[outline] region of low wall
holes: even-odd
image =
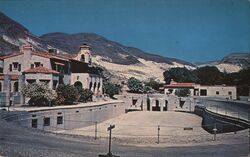
[[[84,127],[92,125],[120,115],[125,113],[125,105],[123,101],[114,101],[110,102],[106,102],[95,104],[92,103],[90,106],[85,105],[77,107],[75,104],[74,107],[64,107],[66,106],[58,107],[54,107],[39,110],[39,108],[34,110],[30,110],[18,115],[18,118],[14,118],[13,122],[25,127],[30,127],[48,131],[52,131],[64,129],[72,129]]]
[[[191,97],[183,97],[181,98],[176,96],[163,94],[138,94],[128,93],[124,99],[127,105],[127,109],[129,110],[133,110],[152,111],[185,111],[190,112],[194,111],[194,99]]]

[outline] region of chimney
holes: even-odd
[[[23,64],[23,69],[25,70],[30,68],[31,56],[31,54],[33,50],[33,48],[31,44],[26,44],[22,46],[21,52],[25,53],[24,54],[23,57],[23,61],[22,66]]]
[[[24,46],[23,44],[21,51],[25,53],[25,52],[30,51],[34,50],[33,49],[32,45],[30,44],[25,44]]]

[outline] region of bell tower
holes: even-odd
[[[90,64],[91,64],[91,57],[90,46],[89,46],[86,44],[82,44],[80,47],[79,53],[78,54],[76,58],[74,59],[76,59],[83,62]]]

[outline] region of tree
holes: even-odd
[[[145,82],[145,86],[151,87],[153,89],[157,91],[159,91],[160,86],[161,87],[163,87],[164,84],[158,82],[153,79],[150,79],[149,82]]]
[[[92,101],[93,92],[91,90],[87,89],[78,89],[78,92],[80,96],[79,95],[79,100],[77,101],[83,102]]]
[[[60,99],[64,101],[61,103],[66,104],[73,104],[73,102],[77,100],[79,97],[78,89],[72,85],[64,85],[62,84],[58,86],[56,90],[59,100]]]
[[[194,71],[199,79],[200,80],[199,83],[203,85],[215,85],[222,84],[223,82],[223,78],[224,74],[218,70],[218,68],[214,66],[207,66],[199,68]]]
[[[177,95],[179,97],[186,97],[191,93],[189,89],[188,89],[182,88],[184,89],[179,89],[175,90],[175,95]]]
[[[48,87],[48,84],[44,83],[31,83],[33,84],[28,84],[23,87],[21,92],[22,92],[23,95],[30,98],[29,103],[29,105],[34,106],[47,106],[51,105],[51,101],[55,99],[56,99],[57,95],[56,92]]]
[[[142,82],[137,79],[133,77],[131,77],[128,81],[127,85],[130,91],[130,92],[135,93],[143,93],[144,91],[144,87],[142,86],[144,86]]]
[[[163,73],[164,77],[164,82],[165,80],[166,84],[170,84],[170,83],[172,79],[177,82],[195,82],[193,83],[199,82],[199,79],[192,70],[188,70],[187,68],[176,67],[178,68],[172,68],[168,70],[167,70]]]
[[[113,97],[115,94],[119,94],[119,93],[121,90],[121,86],[116,84],[114,84],[110,82],[104,82],[103,87],[104,85],[104,93],[108,94],[110,98],[115,98]]]

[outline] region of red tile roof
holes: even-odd
[[[59,72],[54,70],[50,69],[40,66],[35,68],[29,69],[24,71],[24,73],[37,73],[52,74],[59,74]]]
[[[10,58],[16,56],[24,54],[21,52],[17,52],[15,53],[14,53],[1,57],[2,60],[8,58]]]
[[[171,83],[173,84],[166,85],[163,87],[168,88],[193,88],[195,84],[196,83]]]
[[[11,80],[18,80],[19,79],[19,75],[12,75],[10,76]],[[0,74],[0,80],[4,80],[4,76],[6,76],[4,74]]]

